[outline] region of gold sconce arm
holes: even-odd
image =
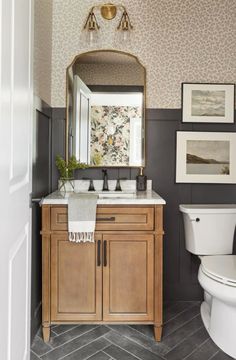
[[[99,27],[94,11],[94,9],[97,7],[95,6],[93,7],[92,7],[89,13],[84,26],[84,29],[91,30],[98,30],[100,29],[100,25]]]
[[[102,17],[106,20],[111,20],[115,18],[117,14],[118,10],[123,13],[122,14],[122,15],[118,25],[117,30],[120,30],[123,35],[123,40],[126,41],[126,40],[129,36],[130,32],[133,28],[128,14],[126,8],[122,4],[116,5],[115,5],[111,3],[108,3],[104,4],[94,5],[90,10],[88,15],[84,26],[84,30],[87,30],[89,37],[89,41],[90,43],[94,42],[95,37],[99,36],[98,35],[98,30],[101,28],[99,27],[95,13],[96,9],[100,10],[100,13]]]
[[[120,4],[119,5],[115,5],[111,3],[106,3],[108,4],[103,4],[95,5],[90,9],[89,14],[86,20],[84,27],[85,28],[87,27],[90,20],[91,19],[95,20],[97,24],[97,20],[94,11],[99,8],[102,17],[107,20],[111,20],[115,18],[117,14],[118,9],[122,11],[123,11],[123,13],[119,24],[119,28],[120,26],[123,20],[124,20],[128,21],[130,29],[133,29],[129,16],[126,9],[124,5]]]
[[[127,31],[133,29],[133,27],[130,20],[129,16],[126,9],[123,5],[118,6],[122,9],[123,13],[118,26],[117,29],[120,30]]]

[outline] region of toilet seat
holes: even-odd
[[[219,282],[229,286],[236,287],[236,255],[219,255],[215,256],[203,256],[201,259],[201,268],[204,274],[213,279]]]

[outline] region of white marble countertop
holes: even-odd
[[[122,197],[105,197],[106,195],[102,198],[98,198],[97,204],[100,205],[158,205],[162,205],[166,204],[165,200],[154,191],[149,190],[142,192],[135,192],[132,197],[126,197],[123,194]],[[46,197],[41,200],[41,205],[51,204],[49,205],[68,205],[68,197],[73,193],[71,192],[55,191]]]

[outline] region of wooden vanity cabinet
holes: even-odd
[[[97,261],[98,246],[101,246],[101,240],[99,240],[99,235],[96,236],[95,243],[80,243],[76,244],[68,241],[68,235],[63,231],[62,234],[52,234],[51,239],[51,264],[50,268],[51,272],[51,321],[85,321],[83,320],[93,321],[102,320],[102,268]]]
[[[50,335],[50,324],[86,323],[118,323],[153,324],[156,340],[161,341],[162,325],[162,244],[163,230],[161,205],[134,205],[98,206],[95,239],[95,243],[72,243],[68,241],[67,224],[67,206],[57,205],[42,205],[42,236],[43,258],[43,297],[42,301],[43,313],[42,323],[44,340],[48,342]]]
[[[154,253],[153,249],[154,243],[154,239],[153,235],[143,234],[111,234],[103,236],[103,245],[106,249],[107,255],[107,259],[104,263],[103,272],[103,321],[120,321],[153,321],[153,286],[154,264]]]

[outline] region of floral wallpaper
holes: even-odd
[[[142,109],[140,107],[120,106],[91,106],[91,119],[90,154],[90,158],[91,164],[99,166],[125,166],[129,165],[130,141],[130,119],[135,118],[141,118],[141,113]]]
[[[109,22],[102,20],[100,14],[96,14],[101,27],[100,34],[100,42],[94,49],[115,49],[127,51],[138,57],[147,70],[147,108],[181,108],[181,82],[221,82],[236,83],[236,23],[235,19],[236,9],[236,0],[164,0],[160,1],[146,0],[123,0],[122,4],[126,6],[134,27],[131,42],[126,44],[116,44],[114,40],[115,30],[119,17]],[[71,62],[75,55],[92,49],[83,43],[81,37],[82,28],[90,8],[95,4],[105,2],[101,0],[53,0],[52,72],[51,92],[52,98],[51,103],[52,107],[65,107],[65,99],[66,68]],[[38,80],[42,81],[47,74],[43,74]],[[46,1],[39,0],[42,5]]]

